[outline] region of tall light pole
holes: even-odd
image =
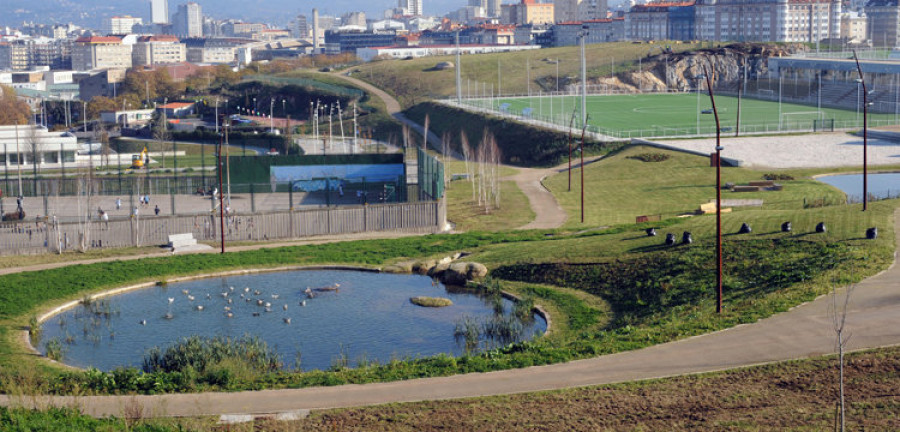
[[[217,135],[219,132],[219,128],[218,107],[219,99],[217,96],[215,99],[215,131]]]
[[[582,25],[582,30],[579,34],[580,38],[581,70],[582,98],[581,97],[582,107],[582,125],[586,125],[587,121],[586,100],[586,68],[585,45],[585,40],[588,33],[588,25]]]
[[[716,250],[717,272],[717,301],[716,312],[721,314],[722,310],[723,265],[722,252],[721,204],[721,151],[723,148],[720,144],[720,124],[714,98],[714,94],[709,73],[706,66],[704,64],[704,73],[712,106],[712,111],[714,115],[716,123],[716,223]]]
[[[270,99],[270,133],[274,133],[274,120],[273,113],[274,103],[274,99]]]
[[[456,49],[456,84],[457,102],[460,106],[462,105],[461,98],[462,100],[461,81],[460,46],[459,41],[459,32],[458,29],[455,35]]]
[[[853,50],[854,58],[859,76],[858,82],[861,84],[863,92],[863,211],[867,210],[868,195],[867,190],[867,110],[868,104],[867,97],[868,93],[863,73],[855,50]]]

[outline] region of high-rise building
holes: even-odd
[[[297,15],[293,28],[294,32],[294,37],[301,39],[308,38],[311,33],[311,27],[305,15]]]
[[[364,12],[349,12],[341,16],[341,25],[344,26],[351,25],[355,26],[366,27],[366,16]]]
[[[152,23],[157,24],[168,24],[169,22],[168,0],[150,0],[151,8],[151,19]]]
[[[102,37],[96,36],[90,37],[82,37],[76,40],[72,48],[72,68],[77,71],[83,71],[95,69],[121,68],[126,69],[132,67],[132,45],[123,44],[121,38],[109,36]]]
[[[423,15],[423,4],[422,0],[398,0],[398,7],[405,10],[405,15],[415,16],[419,16]]]
[[[114,16],[104,20],[103,25],[102,32],[107,35],[121,35],[133,33],[133,27],[136,25],[142,25],[143,23],[141,18],[126,15],[124,16]]]
[[[202,10],[200,5],[194,2],[189,2],[178,6],[178,10],[173,19],[174,31],[177,36],[190,38],[203,36],[203,27]]]

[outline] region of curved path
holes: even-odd
[[[122,415],[126,409],[143,408],[143,416],[185,416],[235,414],[258,414],[427,400],[435,400],[526,392],[584,386],[714,371],[771,362],[834,353],[835,336],[832,330],[831,297],[824,296],[789,311],[757,322],[710,334],[638,350],[567,363],[495,372],[372,384],[230,393],[181,394],[148,396],[26,397],[0,397],[0,404],[39,407],[62,405],[78,407],[84,412],[95,416]],[[847,349],[854,350],[900,344],[900,269],[896,261],[889,269],[858,284],[852,294],[846,325],[851,336]],[[895,212],[896,240],[900,245],[900,208]]]
[[[567,214],[560,206],[555,198],[541,183],[544,178],[551,174],[564,171],[563,165],[548,169],[538,169],[515,167],[511,167],[520,171],[518,174],[510,177],[529,200],[530,206],[535,215],[536,219],[518,229],[551,229],[561,227],[567,218]],[[403,115],[399,102],[386,92],[364,81],[341,74],[333,74],[333,75],[350,82],[372,93],[384,101],[389,114],[402,123],[410,127],[421,135],[424,133],[424,128]],[[436,149],[441,149],[441,139],[434,132],[429,131],[428,142]],[[459,155],[454,154],[450,157],[459,158]]]

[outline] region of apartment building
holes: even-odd
[[[77,39],[72,48],[72,68],[77,71],[85,71],[95,69],[106,69],[119,68],[126,69],[132,67],[132,45],[122,43],[122,39],[114,36],[90,36]]]
[[[169,35],[156,35],[154,36],[145,36],[139,37],[132,50],[132,60],[133,66],[144,66],[185,62],[187,50],[185,44],[181,43],[177,37]]]

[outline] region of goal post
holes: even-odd
[[[781,125],[782,124],[781,130],[797,130],[808,129],[815,130],[819,123],[817,122],[825,120],[825,112],[820,110],[814,111],[803,111],[782,113]]]

